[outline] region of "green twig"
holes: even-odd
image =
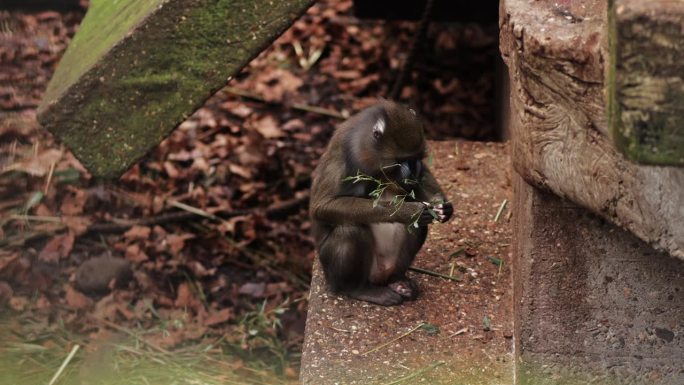
[[[406,381],[412,379],[429,371],[437,367],[445,364],[445,361],[438,361],[420,369],[408,375],[402,377],[398,379],[386,384],[387,385],[395,385]]]

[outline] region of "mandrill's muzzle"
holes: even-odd
[[[419,182],[421,177],[422,169],[422,163],[420,159],[409,159],[399,163],[399,179],[402,183],[408,180],[409,181]]]

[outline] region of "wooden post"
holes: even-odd
[[[684,168],[646,166],[633,163],[616,149],[611,138],[606,91],[609,61],[607,0],[502,0],[500,11],[501,49],[511,79],[510,112],[512,162],[520,178],[515,185],[514,264],[514,305],[517,385],[564,385],[683,384],[684,377],[680,362],[684,361],[684,296]],[[651,103],[638,104],[636,98],[627,99],[629,83],[624,84],[613,105],[641,107],[657,119],[643,119],[646,132],[656,132],[658,119],[682,119],[675,108],[659,110]],[[643,112],[623,109],[620,117],[623,123]],[[680,55],[653,45],[650,55]],[[644,6],[658,8],[659,2],[643,2]]]
[[[610,130],[617,148],[630,159],[641,163],[684,166],[684,2],[668,0],[610,0],[608,16],[610,51],[608,73],[608,98]]]
[[[254,57],[266,47],[312,4],[314,0],[92,0],[90,8],[48,87],[39,110],[39,121],[67,145],[81,162],[96,176],[117,177],[167,135]]]
[[[631,234],[603,220],[571,202],[531,186],[517,176],[515,188],[514,258],[513,265],[516,368],[516,385],[671,385],[684,383],[684,322],[684,262],[657,252]]]
[[[511,114],[512,158],[515,169],[529,184],[546,189],[581,206],[626,229],[654,247],[684,260],[684,168],[643,166],[631,162],[615,149],[610,138],[607,120],[606,85],[605,77],[608,55],[606,19],[607,0],[551,1],[503,0],[500,15],[501,51],[509,70],[511,85]]]

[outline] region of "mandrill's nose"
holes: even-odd
[[[418,159],[410,159],[412,160],[407,160],[400,163],[400,178],[402,181],[408,179],[418,181],[420,176],[422,172],[422,162]]]

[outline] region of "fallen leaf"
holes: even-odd
[[[168,246],[171,255],[174,256],[178,255],[185,245],[186,240],[194,238],[196,236],[193,234],[171,234],[166,238],[166,242]]]
[[[185,308],[193,308],[197,301],[191,288],[189,282],[183,282],[178,285],[177,291],[177,296],[174,305],[178,307]]]
[[[149,238],[151,231],[150,227],[144,226],[135,225],[123,234],[124,238],[128,240],[145,240]]]
[[[278,123],[272,115],[267,115],[263,118],[259,120],[254,123],[254,127],[264,138],[269,139],[278,138],[284,136],[284,132],[278,127]]]
[[[249,295],[255,298],[263,298],[266,288],[266,284],[262,282],[256,283],[249,282],[242,285],[239,289],[239,293],[245,295]]]
[[[65,234],[53,238],[45,245],[39,254],[39,259],[44,262],[49,263],[57,263],[61,258],[65,258],[70,254],[74,244],[75,236],[73,232],[70,231]]]
[[[66,287],[66,291],[65,298],[68,306],[74,309],[81,310],[90,307],[92,303],[91,299],[81,293],[77,291],[69,285]]]
[[[83,213],[83,209],[85,205],[87,198],[87,193],[83,190],[72,188],[70,193],[65,196],[60,207],[60,210],[63,215],[70,216],[75,216]]]
[[[142,250],[138,244],[132,244],[127,247],[125,254],[126,259],[134,263],[140,263],[149,260],[149,258],[146,253]]]
[[[240,166],[236,164],[229,164],[229,169],[232,173],[240,176],[246,179],[251,179],[252,177],[252,172],[248,168]]]
[[[0,306],[1,306],[9,302],[12,297],[14,293],[10,285],[4,281],[0,281]]]
[[[10,299],[9,304],[12,309],[18,312],[21,312],[25,310],[28,304],[29,303],[27,298],[25,297],[19,296],[15,296]]]
[[[233,318],[233,313],[232,309],[228,308],[223,309],[216,312],[212,312],[204,321],[204,325],[209,326],[214,326],[228,321]]]
[[[20,161],[3,168],[2,172],[15,171],[20,171],[35,176],[41,177],[46,175],[49,171],[53,164],[59,161],[62,156],[62,151],[58,149],[49,149],[37,155]]]
[[[63,216],[61,219],[63,224],[72,232],[76,235],[81,235],[85,233],[88,229],[92,221],[88,217],[82,216]]]

